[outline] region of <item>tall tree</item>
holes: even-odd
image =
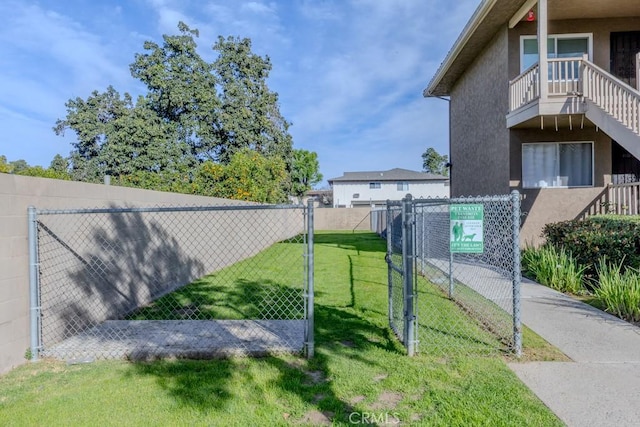
[[[436,174],[446,176],[448,176],[448,169],[447,165],[448,157],[447,155],[440,155],[434,148],[430,147],[422,154],[423,164],[423,170],[428,173]]]
[[[276,156],[284,158],[290,168],[291,162],[292,139],[288,131],[290,124],[280,113],[277,93],[270,91],[266,82],[272,67],[269,56],[263,58],[251,52],[251,41],[247,38],[219,37],[213,48],[220,53],[213,65],[214,70],[220,81],[221,87],[221,109],[220,120],[221,142],[218,159],[225,163],[236,151],[246,148],[252,149],[265,156]]]
[[[322,181],[323,177],[319,170],[319,164],[317,156],[317,153],[301,149],[293,149],[293,162],[291,174],[292,186],[292,194],[299,197],[302,196],[316,184]]]
[[[285,166],[285,176],[276,175],[278,187],[290,192],[292,163],[292,139],[288,131],[289,123],[280,115],[277,93],[270,91],[265,81],[272,66],[269,60],[252,53],[250,39],[220,38],[213,48],[220,55],[212,64],[203,60],[197,52],[198,31],[180,22],[178,35],[164,35],[162,45],[149,41],[144,43],[144,52],[136,55],[130,69],[132,75],[147,86],[148,92],[134,102],[129,94],[120,95],[111,85],[102,93],[95,91],[85,100],[78,98],[67,101],[67,118],[57,121],[54,131],[59,135],[70,129],[76,133],[77,138],[70,156],[72,173],[75,179],[98,182],[105,173],[114,176],[114,182],[160,189],[175,188],[170,182],[179,176],[179,188],[190,193],[198,185],[182,185],[193,180],[200,164],[210,161],[224,165],[230,163],[236,153],[250,149],[269,161],[280,159]]]
[[[180,35],[163,35],[163,46],[150,41],[144,43],[145,53],[135,55],[135,60],[130,66],[131,75],[143,82],[148,88],[147,100],[149,106],[164,122],[173,124],[180,142],[190,147],[192,155],[201,160],[216,160],[220,144],[220,101],[218,97],[218,80],[213,71],[213,65],[205,61],[197,52],[197,45],[194,38],[199,36],[198,30],[190,28],[181,21],[178,25]]]

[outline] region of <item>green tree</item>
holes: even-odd
[[[292,139],[288,131],[290,124],[280,113],[277,93],[270,91],[266,82],[272,67],[269,57],[263,58],[251,52],[251,41],[247,38],[242,39],[230,37],[226,39],[220,36],[213,48],[220,53],[213,65],[214,70],[220,81],[221,87],[221,101],[220,128],[221,143],[217,158],[225,163],[234,153],[245,148],[250,148],[265,156],[279,156],[291,167]]]
[[[41,166],[31,166],[22,170],[16,174],[20,175],[38,177],[54,179],[69,180],[72,178],[67,172],[62,172],[56,171],[50,168],[44,168]]]
[[[125,93],[123,97],[110,85],[105,93],[95,91],[85,100],[78,98],[67,102],[67,117],[63,120],[58,120],[54,129],[59,136],[69,128],[75,131],[77,139],[74,143],[70,158],[72,163],[71,172],[74,179],[92,182],[100,182],[105,174],[118,177],[139,172],[151,172],[161,174],[185,168],[195,163],[194,159],[187,155],[188,149],[184,144],[176,140],[173,126],[165,122],[149,107],[145,98],[140,96],[135,106],[130,95]]]
[[[10,166],[6,157],[7,156],[1,155],[0,156],[0,173],[10,173],[11,171],[11,166]]]
[[[148,92],[134,102],[129,94],[121,95],[110,85],[104,93],[94,91],[86,100],[78,98],[67,101],[67,117],[57,121],[53,131],[62,136],[67,129],[73,130],[77,138],[70,156],[70,169],[74,179],[99,182],[105,174],[112,175],[115,183],[176,191],[193,192],[202,187],[196,182],[195,172],[203,162],[230,164],[235,154],[248,149],[257,153],[269,163],[278,160],[284,164],[285,176],[276,180],[279,191],[290,192],[292,164],[292,139],[288,131],[290,124],[280,115],[277,93],[270,91],[266,83],[271,64],[268,57],[263,58],[252,53],[250,39],[220,38],[213,48],[219,56],[212,64],[203,60],[197,52],[198,31],[180,22],[178,35],[164,35],[162,45],[149,41],[144,43],[144,52],[136,55],[130,69],[132,75],[146,85]],[[266,192],[273,192],[268,183],[264,183]],[[251,191],[259,198],[265,199],[259,191]],[[270,200],[283,199],[269,195]]]
[[[440,155],[434,148],[430,147],[422,154],[423,164],[423,168],[424,172],[446,176],[448,176],[448,169],[447,165],[448,157],[447,155]]]
[[[218,80],[213,71],[213,65],[205,61],[196,51],[197,45],[193,37],[198,37],[198,30],[190,28],[181,21],[178,25],[179,35],[164,35],[162,46],[149,40],[144,43],[145,53],[135,55],[135,60],[130,66],[131,75],[147,85],[148,92],[146,96],[148,107],[158,115],[162,122],[171,124],[176,133],[176,141],[189,147],[191,155],[201,160],[216,160],[220,144],[220,101],[218,95]]]
[[[302,196],[316,184],[322,181],[323,177],[319,170],[319,164],[317,156],[317,153],[301,149],[293,149],[293,163],[291,172],[292,190],[292,194],[298,197]]]
[[[23,159],[19,159],[19,160],[12,161],[9,163],[10,167],[10,173],[19,174],[30,167],[27,162]]]
[[[60,173],[67,173],[69,169],[69,159],[65,158],[59,154],[56,154],[52,160],[49,167],[50,170]]]
[[[267,203],[284,203],[287,199],[284,189],[287,178],[286,165],[282,159],[274,156],[267,157],[253,150],[245,148],[233,154],[228,164],[206,162],[199,168],[195,182],[197,193],[218,197]]]

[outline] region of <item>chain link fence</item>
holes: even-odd
[[[409,353],[420,352],[445,355],[461,353],[485,354],[507,351],[520,354],[522,345],[519,307],[520,267],[519,237],[520,217],[520,201],[518,193],[506,196],[475,198],[403,200],[402,218],[390,220],[400,211],[392,201],[385,212],[377,210],[373,217],[387,216],[387,227],[380,230],[381,220],[372,221],[375,230],[386,236],[389,250],[387,257],[389,268],[389,313],[403,313],[403,320],[390,317],[391,328],[400,336],[397,330],[399,322],[404,325],[403,341]],[[398,245],[398,232],[392,233],[393,228],[404,228],[407,241]],[[399,247],[402,262],[394,261]],[[402,299],[390,296],[399,292],[403,291]],[[464,212],[462,216],[455,218],[457,212]]]
[[[117,358],[146,359],[169,357],[205,358],[238,355],[260,355],[283,352],[306,352],[309,357],[313,355],[313,206],[244,204],[225,206],[44,210],[29,209],[30,233],[32,324],[32,355],[65,359],[94,359]]]
[[[389,311],[388,309],[389,323],[390,327],[399,339],[404,343],[406,338],[405,334],[404,315],[404,302],[403,277],[404,269],[402,253],[402,235],[403,231],[402,226],[402,207],[400,203],[395,204],[390,202],[384,216],[387,241],[387,251],[386,260],[389,266],[388,271]]]

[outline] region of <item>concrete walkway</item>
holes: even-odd
[[[523,279],[522,289],[522,320],[524,324],[565,353],[573,361],[569,362],[547,362],[513,363],[508,365],[526,385],[563,421],[569,426],[640,426],[640,328],[548,288]]]

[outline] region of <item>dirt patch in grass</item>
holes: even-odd
[[[380,395],[375,403],[371,405],[371,409],[375,410],[386,409],[390,410],[395,409],[399,402],[403,399],[403,395],[399,393],[387,391],[383,391]]]
[[[358,395],[350,399],[349,403],[352,405],[356,405],[359,403],[363,402],[366,398],[366,397],[362,395]]]
[[[301,421],[302,424],[317,426],[322,425],[331,425],[332,423],[331,419],[333,418],[334,414],[330,412],[326,411],[325,412],[321,412],[317,410],[311,410],[305,414]]]
[[[307,371],[304,373],[308,376],[308,380],[307,383],[312,385],[319,384],[327,381],[326,380],[326,379],[323,372],[321,371]]]

